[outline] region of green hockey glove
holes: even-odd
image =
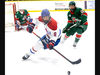
[[[62,31],[62,33],[66,33],[67,31],[66,26]]]
[[[76,23],[75,27],[78,27],[80,25],[81,21],[82,20],[76,19],[75,18]]]

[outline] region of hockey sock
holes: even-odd
[[[36,50],[35,51],[33,46],[31,49],[30,47],[30,52],[27,54],[31,55],[36,53],[34,52],[38,52]]]
[[[61,43],[64,43],[67,38],[68,38],[70,37],[65,34],[61,39]]]
[[[80,39],[81,38],[81,34],[78,34],[77,32],[75,39],[76,44]]]
[[[70,37],[65,34],[64,39],[66,39]]]

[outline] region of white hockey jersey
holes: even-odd
[[[49,40],[53,40],[56,41],[59,37],[60,39],[61,33],[61,29],[59,29],[58,24],[55,20],[51,17],[50,21],[45,25],[44,26],[45,31],[46,29],[46,36]],[[36,26],[40,24],[40,23],[44,24],[44,22],[43,23],[42,19],[40,15],[39,17],[35,19],[35,24]]]

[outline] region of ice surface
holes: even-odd
[[[68,38],[64,44],[59,44],[58,46],[54,47],[65,56],[69,59],[73,61],[75,61],[80,58],[82,59],[82,61],[81,63],[77,65],[73,65],[71,64],[66,60],[58,54],[53,50],[42,50],[44,49],[39,50],[36,54],[32,55],[29,59],[24,61],[22,60],[22,56],[29,52],[30,48],[35,45],[35,44],[39,39],[33,34],[28,33],[28,32],[23,30],[18,32],[19,31],[13,32],[5,32],[5,75],[67,75],[67,71],[70,71],[71,73],[71,75],[95,75],[95,11],[86,11],[88,14],[88,29],[83,33],[81,38],[79,42],[78,43],[76,48],[73,48],[74,38],[75,40],[75,35]],[[61,29],[65,27],[67,23],[67,12],[51,12],[51,16],[58,22],[59,22],[59,26]],[[38,27],[39,28],[33,31],[38,34],[38,35],[42,37],[45,33],[45,31],[43,25],[39,25]],[[42,14],[39,12],[33,12],[35,13],[30,13],[30,14],[33,19],[36,18]]]

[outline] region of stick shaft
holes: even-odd
[[[64,30],[67,30],[75,26],[77,24],[75,24],[66,29]]]
[[[68,61],[71,63],[73,63],[67,58],[54,48],[53,47],[54,51],[55,51]],[[37,34],[33,32],[33,34],[34,34],[39,38],[41,39],[41,42],[42,41],[47,44],[47,42],[46,42],[42,39],[41,38],[41,36],[40,38]]]
[[[70,60],[60,53],[60,52],[53,48],[54,50],[55,51],[68,61],[71,63],[72,63]]]

